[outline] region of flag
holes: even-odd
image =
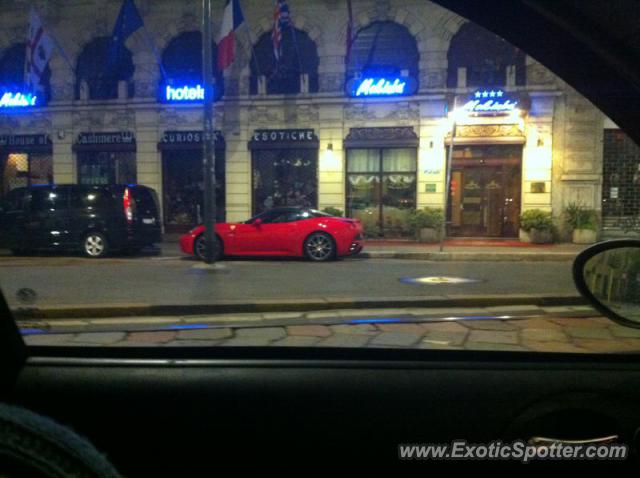
[[[39,15],[33,7],[30,11],[29,22],[30,20],[28,39],[26,49],[25,74],[25,83],[28,90],[33,93],[41,89],[41,80],[48,63],[52,55],[55,44],[50,35],[45,31]]]
[[[276,61],[279,61],[282,55],[282,33],[283,29],[291,25],[291,21],[289,8],[285,0],[276,0],[274,12],[274,23],[272,33],[273,50]]]
[[[235,32],[240,26],[245,21],[240,6],[239,0],[227,0],[223,14],[222,23],[218,43],[218,66],[220,70],[224,70],[230,66],[234,60],[235,56]]]
[[[351,0],[347,0],[348,18],[346,37],[346,47],[345,64],[349,65],[348,64],[350,60],[352,47],[354,39],[354,31],[352,4]]]
[[[133,0],[124,0],[114,27],[108,49],[107,64],[111,66],[118,64],[125,48],[125,43],[130,36],[136,31],[143,26],[143,20]]]

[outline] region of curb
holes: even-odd
[[[569,252],[569,253],[558,252],[554,253],[544,252],[508,253],[474,252],[397,252],[373,251],[371,252],[362,252],[354,257],[381,259],[407,259],[437,261],[456,261],[472,262],[474,261],[499,262],[536,261],[534,262],[557,261],[573,261],[577,254]]]
[[[15,317],[20,320],[37,319],[99,318],[195,315],[241,313],[294,312],[304,312],[343,309],[427,308],[488,307],[527,305],[546,307],[553,306],[563,306],[586,305],[587,301],[579,295],[571,294],[550,296],[530,294],[508,295],[449,296],[345,299],[278,300],[247,303],[243,302],[222,302],[211,304],[161,305],[139,304],[114,305],[110,304],[91,304],[84,306],[66,306],[35,308],[21,308],[13,311]]]

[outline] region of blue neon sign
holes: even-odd
[[[377,78],[365,78],[359,85],[355,94],[356,97],[363,96],[384,96],[401,95],[405,94],[405,89],[407,85],[407,81],[403,81],[398,78],[393,79]]]
[[[194,102],[203,101],[205,98],[205,90],[200,84],[193,86],[187,86],[175,87],[168,85],[165,88],[164,100],[170,102]]]
[[[37,96],[30,94],[32,93],[10,92],[5,92],[0,99],[0,108],[16,108],[31,107],[36,105],[37,100]]]
[[[480,114],[485,113],[506,113],[514,111],[518,105],[518,101],[510,97],[502,90],[493,90],[479,90],[474,93],[469,101],[463,106],[463,110],[472,113],[476,113]]]
[[[358,79],[352,79],[347,84],[347,91],[350,96],[363,98],[368,97],[382,97],[405,96],[415,93],[416,87],[416,83],[414,79],[410,77],[393,77],[369,76]]]

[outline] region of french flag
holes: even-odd
[[[218,66],[221,71],[227,68],[232,64],[235,57],[235,32],[244,21],[240,5],[239,0],[227,0],[224,11],[218,44]]]

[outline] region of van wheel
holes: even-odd
[[[103,234],[96,232],[92,232],[87,234],[84,238],[82,242],[82,251],[85,256],[91,258],[100,258],[106,256],[108,250],[108,246],[106,238]]]
[[[205,261],[206,243],[204,234],[199,235],[194,242],[194,255],[200,260]],[[213,257],[214,261],[220,260],[222,256],[222,245],[220,240],[218,236],[216,236],[214,241],[215,249]]]

